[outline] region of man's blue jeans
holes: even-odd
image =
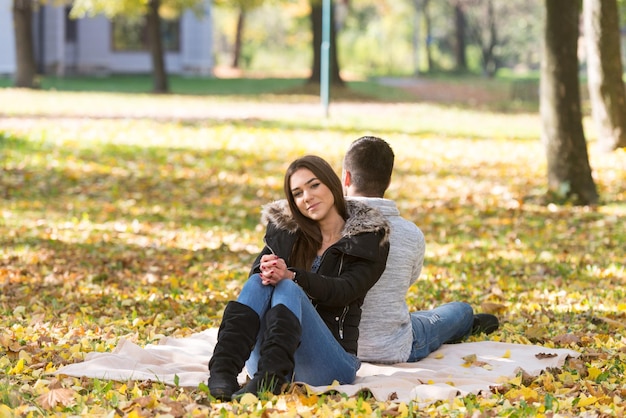
[[[458,342],[470,335],[472,329],[474,316],[472,307],[468,304],[463,302],[453,302],[439,306],[431,310],[412,312],[411,319],[413,330],[413,347],[408,362],[416,362],[426,357],[432,352],[438,349],[442,344],[447,343]]]
[[[297,284],[290,280],[282,280],[276,286],[262,285],[260,275],[255,274],[249,277],[238,298],[238,302],[246,305],[256,311],[261,320],[261,326],[255,347],[246,363],[246,369],[252,377],[258,369],[260,342],[265,330],[264,315],[270,308],[279,304],[285,305],[300,321],[302,328],[301,344],[295,353],[295,360],[294,381],[304,382],[314,386],[330,385],[335,379],[341,384],[348,384],[352,383],[361,364],[357,357],[346,352],[332,334],[317,312],[306,294]]]

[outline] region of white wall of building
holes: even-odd
[[[42,33],[34,37],[36,61],[43,65],[47,74],[61,76],[72,73],[102,75],[116,73],[149,73],[153,70],[149,51],[114,51],[112,45],[111,22],[103,16],[81,18],[77,22],[77,43],[67,42],[65,38],[65,7],[48,5],[41,11],[34,14],[33,26],[36,32],[43,29]],[[204,15],[198,16],[187,10],[181,18],[180,51],[165,52],[165,64],[168,74],[213,75],[211,0],[205,0]],[[15,46],[12,23],[12,0],[0,0],[0,74],[12,74],[15,70]]]
[[[86,18],[80,19],[77,23],[77,40],[75,58],[75,67],[77,72],[83,74],[97,74],[109,72],[111,68],[110,58],[111,28],[110,21],[103,16],[99,16],[92,18]]]
[[[0,0],[0,75],[10,75],[14,73],[16,65],[15,46],[15,42],[12,15],[12,0]]]
[[[65,31],[64,20],[64,7],[47,7],[39,12],[34,12],[34,24],[37,30],[42,31],[42,34],[37,34],[38,38],[34,40],[34,44],[37,45],[36,52],[37,61],[42,60],[47,72],[51,74],[57,74],[56,69],[63,64],[62,54],[64,43],[64,35]],[[39,48],[43,45],[43,51]]]
[[[211,9],[210,2],[205,2],[204,13],[202,16],[196,16],[192,11],[186,11],[182,18],[181,37],[181,73],[191,75],[199,75],[201,76],[212,75],[214,63],[213,58],[213,33]]]

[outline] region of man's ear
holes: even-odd
[[[343,175],[343,185],[346,189],[347,188],[351,185],[351,175],[350,171],[346,170],[344,170]]]

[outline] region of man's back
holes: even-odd
[[[410,316],[406,301],[406,294],[410,286],[418,277],[422,268],[425,250],[425,242],[423,233],[415,224],[401,217],[395,203],[389,199],[375,198],[351,197],[351,199],[358,199],[380,210],[391,224],[390,247],[387,267],[379,280],[370,290],[365,298],[362,310],[358,351],[359,358],[364,361],[387,363],[406,362],[410,354],[413,341],[413,334]]]

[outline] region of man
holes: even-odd
[[[345,195],[352,199],[358,199],[380,210],[391,224],[390,249],[386,269],[377,283],[370,289],[363,303],[358,346],[358,356],[363,361],[382,363],[415,362],[425,357],[445,343],[459,342],[470,335],[481,332],[492,333],[500,325],[495,315],[485,314],[474,315],[472,307],[465,302],[452,302],[427,311],[410,312],[406,304],[406,294],[410,286],[417,280],[422,268],[425,250],[424,234],[415,224],[401,217],[394,201],[384,198],[384,194],[389,186],[394,162],[394,153],[387,142],[377,137],[365,136],[353,141],[344,158],[342,178]]]

